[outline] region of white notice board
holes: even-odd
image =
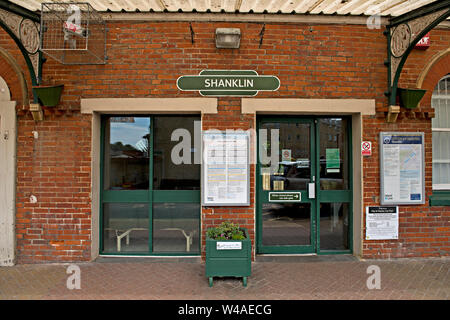
[[[425,204],[424,167],[424,133],[418,132],[380,132],[380,172],[381,192],[380,199],[382,205],[391,204],[401,205],[420,204]]]
[[[398,235],[399,213],[398,206],[381,206],[379,207],[366,207],[366,240],[379,240],[394,239],[398,239]]]
[[[211,130],[203,133],[202,183],[202,206],[246,206],[250,205],[249,169],[249,135],[247,132],[230,130],[224,131]]]

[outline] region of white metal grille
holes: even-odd
[[[104,64],[106,61],[106,25],[102,18],[92,7],[89,3],[43,3],[41,11],[41,34],[40,49],[43,52],[64,64]]]

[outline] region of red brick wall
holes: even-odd
[[[364,206],[379,204],[379,179],[378,136],[380,131],[424,131],[426,135],[426,194],[431,195],[431,120],[427,117],[412,119],[403,114],[395,124],[387,124],[385,120],[387,70],[383,63],[386,58],[386,39],[380,30],[370,30],[363,26],[341,25],[327,25],[315,26],[288,24],[266,24],[262,46],[259,45],[262,24],[250,23],[191,23],[195,33],[193,45],[188,22],[124,23],[108,23],[109,32],[107,38],[108,61],[106,65],[64,66],[50,58],[44,65],[44,80],[65,83],[61,106],[53,110],[46,110],[45,121],[35,123],[29,114],[19,115],[17,186],[17,245],[19,261],[24,262],[89,260],[91,252],[90,224],[92,212],[90,193],[90,117],[79,114],[80,98],[109,97],[178,97],[199,96],[198,93],[180,92],[174,83],[180,75],[198,74],[202,69],[252,69],[261,74],[278,76],[282,87],[276,92],[259,93],[258,97],[309,98],[353,98],[376,99],[377,116],[364,118],[363,139],[373,141],[374,156],[364,159]],[[396,241],[363,241],[363,255],[368,258],[404,256],[449,255],[449,208],[426,206],[401,206],[400,223],[400,239]],[[240,113],[240,98],[218,98],[218,114],[203,116],[203,129],[254,129],[254,117]],[[230,217],[248,227],[254,241],[254,173],[251,177],[251,207],[202,208],[202,225],[204,229]],[[449,31],[436,31],[439,37],[432,35],[432,47],[425,52],[413,52],[405,67],[401,82],[413,83],[429,57],[448,44]],[[236,27],[241,29],[242,36],[240,50],[215,49],[214,32],[217,27]],[[5,44],[6,34],[0,32],[0,44],[14,50],[10,43]],[[29,197],[33,193],[38,199],[38,204],[29,204]],[[41,133],[36,141],[32,136],[32,130]]]

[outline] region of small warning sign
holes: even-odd
[[[364,156],[371,156],[372,154],[372,145],[370,141],[363,141],[361,145],[361,155]]]

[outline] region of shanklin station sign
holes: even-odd
[[[199,91],[201,95],[206,96],[255,96],[260,91],[276,91],[280,86],[280,80],[275,76],[258,75],[257,71],[249,70],[202,70],[199,75],[190,75],[178,77],[177,86],[181,91]]]

